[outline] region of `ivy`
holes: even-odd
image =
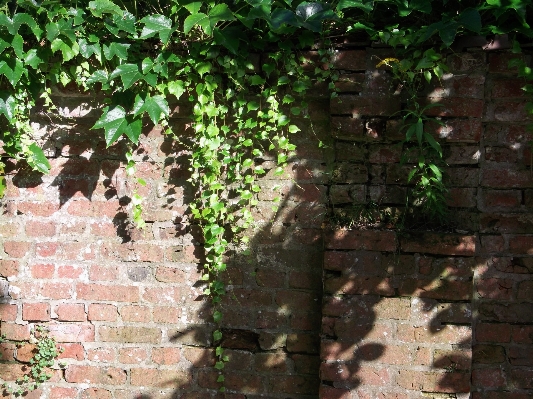
[[[29,113],[40,101],[53,110],[50,94],[53,86],[73,85],[84,91],[104,93],[106,100],[92,129],[103,132],[107,147],[125,139],[128,149],[124,155],[127,172],[136,187],[146,184],[142,179],[135,179],[134,152],[145,124],[160,125],[168,136],[178,139],[169,122],[172,112],[169,101],[191,101],[194,136],[190,156],[191,183],[196,187],[196,197],[189,210],[203,232],[206,257],[202,279],[205,283],[204,293],[213,303],[214,342],[217,356],[216,368],[221,371],[228,359],[220,345],[223,310],[221,303],[225,290],[221,275],[225,270],[228,247],[235,246],[246,250],[249,240],[245,233],[253,225],[252,208],[257,205],[258,177],[267,172],[255,161],[273,153],[277,162],[273,175],[282,175],[295,147],[290,136],[300,131],[291,118],[307,115],[305,97],[307,90],[316,82],[327,82],[332,90],[336,75],[327,67],[335,38],[360,33],[396,49],[397,58],[375,61],[379,67],[388,67],[408,100],[402,115],[406,135],[405,148],[418,159],[409,177],[415,184],[415,201],[422,204],[422,209],[437,217],[443,217],[446,188],[442,182],[442,148],[427,131],[429,117],[419,98],[420,90],[426,82],[441,78],[446,70],[443,54],[454,42],[458,35],[469,34],[489,35],[507,33],[514,39],[533,36],[526,17],[531,10],[530,0],[503,3],[493,0],[481,2],[452,0],[340,0],[336,2],[257,0],[175,2],[170,0],[115,2],[110,0],[46,2],[15,0],[1,3],[0,16],[0,138],[5,156],[25,162],[36,171],[48,173],[50,166],[29,124]],[[133,222],[140,227],[144,225],[141,196],[134,190],[131,202]],[[315,48],[319,56],[317,66],[303,56],[302,51]],[[5,191],[4,164],[0,160],[0,198]],[[524,64],[520,70],[523,75],[532,76]],[[259,54],[262,61],[252,62]]]

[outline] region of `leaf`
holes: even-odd
[[[70,44],[65,42],[61,39],[57,38],[51,44],[51,49],[54,54],[57,51],[61,51],[63,58],[63,62],[67,62],[75,57],[79,54],[79,47],[78,43],[74,42]]]
[[[172,20],[171,20],[165,16],[158,14],[150,15],[139,21],[145,24],[142,30],[140,37],[142,39],[148,38],[158,34],[161,41],[165,44],[167,43],[169,38],[172,33]]]
[[[423,130],[423,122],[421,118],[419,118],[415,125],[415,131],[417,139],[420,145],[422,144]]]
[[[142,123],[141,119],[135,119],[130,116],[126,117],[127,126],[124,127],[124,134],[135,144],[137,144],[142,130]],[[138,182],[142,185],[145,185],[146,183],[142,184],[142,179]]]
[[[136,37],[136,29],[135,25],[136,19],[134,15],[127,11],[124,11],[123,15],[113,15],[112,19],[114,26],[111,25],[106,22],[105,24],[108,30],[116,36],[119,37],[119,32],[122,31],[126,32]]]
[[[10,123],[11,122],[15,114],[16,106],[16,100],[12,95],[8,95],[7,99],[0,98],[0,113],[4,114]]]
[[[297,23],[296,15],[291,11],[286,9],[282,9],[278,8],[272,12],[271,19],[270,17],[269,23],[274,30],[278,29],[283,25],[287,24],[292,25],[296,25]]]
[[[106,83],[108,80],[108,76],[107,71],[103,70],[96,70],[87,80],[87,85],[91,85],[95,83]]]
[[[91,129],[98,129],[103,128],[105,132],[105,138],[107,147],[111,146],[120,136],[124,132],[127,125],[126,116],[126,112],[122,106],[116,106],[112,108],[108,107],[103,108],[103,113],[101,117],[95,124]]]
[[[1,169],[0,171],[0,198],[3,198],[7,187],[6,180],[2,173],[4,172]]]
[[[139,70],[138,65],[132,64],[124,64],[119,66],[113,71],[109,77],[109,80],[112,80],[119,76],[122,80],[124,91],[130,87],[139,80],[143,78],[143,76]]]
[[[201,2],[190,2],[192,3],[185,4],[184,7],[192,14],[198,14],[200,10],[203,3]]]
[[[467,8],[460,14],[457,20],[461,25],[470,30],[477,33],[481,31],[482,25],[481,17],[478,10],[473,8]]]
[[[238,51],[240,43],[240,37],[242,34],[242,30],[237,27],[230,27],[223,30],[221,30],[218,28],[214,28],[213,33],[214,40],[216,44],[221,45],[225,47],[234,54],[238,54]]]
[[[113,42],[108,46],[103,44],[103,51],[104,55],[107,60],[111,60],[115,56],[122,60],[128,60],[128,50],[131,44]]]
[[[28,156],[27,160],[28,164],[32,167],[32,169],[40,172],[45,174],[49,173],[51,165],[50,164],[41,148],[34,143],[27,147],[29,152],[27,155]]]
[[[222,313],[220,311],[217,311],[213,312],[213,318],[216,323],[219,323],[222,319]]]
[[[444,44],[448,47],[452,44],[455,38],[457,31],[458,25],[455,21],[450,21],[450,22],[444,25],[439,31],[439,35],[441,38]]]
[[[8,80],[13,87],[17,84],[25,70],[22,62],[17,58],[12,59],[0,60],[0,75],[4,75]]]
[[[138,94],[135,99],[133,110],[135,117],[142,114],[142,113],[147,112],[151,120],[155,125],[164,117],[168,117],[170,112],[168,104],[165,98],[161,95],[151,96],[146,93],[144,98]]]
[[[289,125],[288,129],[289,133],[296,133],[300,131],[300,129],[295,125]]]
[[[424,132],[424,137],[425,139],[431,146],[438,153],[441,158],[442,156],[442,149],[439,143],[434,139],[432,135],[431,135],[426,132]]]
[[[363,10],[366,13],[370,13],[373,9],[373,3],[374,2],[370,1],[348,0],[340,0],[336,7],[339,11],[343,10],[347,8],[355,8]]]
[[[174,95],[178,99],[180,98],[185,91],[184,82],[180,80],[177,80],[169,82],[167,87],[170,94]]]
[[[23,47],[24,41],[22,37],[17,33],[13,38],[11,45],[14,51],[16,56],[19,58],[23,58]]]
[[[198,24],[201,24],[204,20],[208,21],[208,17],[206,14],[202,13],[196,13],[198,14],[193,14],[187,17],[184,22],[184,34],[188,34],[193,27]]]
[[[123,11],[113,2],[109,0],[96,0],[89,2],[89,9],[94,16],[98,17],[102,17],[102,15],[106,13],[115,14],[121,16],[123,15]]]
[[[258,75],[252,75],[250,78],[250,83],[252,86],[255,85],[261,85],[265,83],[265,79]]]
[[[222,332],[219,330],[215,330],[213,333],[213,337],[214,341],[219,341],[222,337]]]
[[[101,58],[102,50],[99,43],[88,43],[85,39],[81,39],[78,41],[80,54],[85,58],[88,59],[94,54],[99,61],[101,62]]]

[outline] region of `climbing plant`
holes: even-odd
[[[284,0],[236,0],[232,2],[177,0],[122,1],[100,0],[89,1],[12,0],[0,2],[0,138],[3,153],[0,162],[0,198],[5,190],[4,161],[8,157],[23,161],[37,172],[48,173],[50,165],[33,134],[29,114],[38,104],[53,109],[53,86],[74,86],[81,90],[105,94],[99,116],[92,129],[102,132],[108,147],[122,140],[129,142],[124,156],[127,172],[139,187],[146,182],[135,178],[135,159],[133,155],[145,125],[160,125],[169,137],[181,140],[171,121],[173,101],[190,101],[192,105],[191,181],[197,192],[189,210],[203,231],[206,260],[202,278],[206,283],[205,293],[213,303],[213,321],[218,325],[224,316],[219,303],[226,290],[220,275],[226,268],[224,257],[231,242],[244,249],[249,240],[244,232],[254,223],[251,208],[257,204],[256,195],[260,188],[255,179],[267,172],[255,161],[268,155],[276,157],[277,165],[271,173],[281,176],[295,148],[290,136],[300,130],[290,119],[295,116],[307,116],[305,93],[316,82],[327,82],[331,89],[336,75],[328,66],[331,51],[338,37],[363,34],[367,38],[393,47],[397,51],[396,59],[376,60],[377,65],[388,68],[396,79],[399,90],[405,92],[405,109],[401,115],[405,123],[406,147],[418,146],[417,161],[410,178],[416,185],[416,196],[438,217],[442,216],[446,188],[442,182],[442,149],[427,130],[426,108],[418,96],[425,82],[441,79],[446,70],[443,54],[460,34],[492,35],[509,33],[516,41],[533,36],[526,19],[532,2],[524,0],[433,0],[346,0],[315,2]],[[135,192],[132,196],[132,218],[137,226],[143,227],[142,197]],[[222,348],[218,345],[216,368],[222,370],[227,359]],[[217,328],[212,339],[216,344],[221,338],[221,331]],[[310,49],[318,57],[308,57]],[[528,75],[527,65],[520,72]]]

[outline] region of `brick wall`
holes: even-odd
[[[446,232],[396,232],[384,226],[351,230],[323,230],[329,214],[341,215],[374,201],[393,210],[403,206],[409,187],[405,182],[409,166],[399,166],[399,121],[388,117],[402,107],[386,71],[375,69],[376,57],[388,56],[390,50],[363,47],[335,54],[335,66],[340,72],[340,100],[329,101],[320,86],[310,95],[310,120],[296,120],[303,132],[293,137],[299,148],[281,179],[268,172],[261,183],[251,255],[232,254],[226,280],[230,291],[224,302],[223,344],[231,358],[226,375],[227,398],[370,398],[467,397],[496,399],[531,398],[533,390],[532,315],[531,210],[533,188],[526,116],[519,81],[507,66],[510,54],[475,51],[449,56],[450,74],[425,94],[446,106],[433,111],[441,113],[446,127],[434,127],[445,148],[454,229]],[[34,114],[35,134],[40,136],[52,164],[51,175],[41,176],[11,162],[8,168],[8,193],[2,201],[0,229],[0,329],[8,340],[1,344],[0,377],[10,381],[23,374],[34,347],[26,342],[34,325],[45,325],[64,349],[51,381],[26,397],[49,399],[161,399],[166,398],[201,399],[218,397],[211,341],[210,310],[198,281],[203,249],[197,228],[188,220],[187,207],[194,193],[187,182],[187,148],[169,142],[158,129],[148,130],[137,152],[138,175],[149,183],[137,190],[145,197],[146,230],[131,229],[127,221],[129,198],[134,189],[121,164],[124,142],[107,149],[97,134],[88,130],[99,116],[92,108],[101,98],[64,91],[55,93],[59,116]],[[186,137],[190,104],[176,104],[171,122]],[[275,185],[282,186],[282,201],[277,215],[272,209]],[[257,159],[267,171],[274,167],[274,158]]]
[[[355,230],[334,230],[325,234],[324,295],[322,312],[321,379],[320,397],[324,399],[375,398],[413,399],[418,398],[530,398],[533,393],[533,328],[533,283],[532,266],[533,222],[529,193],[533,180],[530,145],[531,133],[525,127],[532,119],[525,111],[525,97],[520,89],[525,83],[508,64],[512,54],[473,50],[448,56],[450,71],[440,83],[427,88],[426,99],[445,105],[430,111],[445,124],[434,129],[444,148],[451,214],[444,232],[424,230],[424,224],[409,224],[402,230],[389,230],[386,222]],[[369,68],[369,58],[375,50],[340,53],[342,75],[339,98],[331,103],[332,127],[336,151],[330,197],[334,213],[342,218],[373,214],[368,205],[371,201],[388,208],[391,214],[404,203],[410,188],[405,182],[410,165],[398,165],[402,135],[398,133],[398,121],[382,117],[398,110],[401,101],[382,88],[387,85],[386,76]],[[351,62],[352,57],[368,62]]]

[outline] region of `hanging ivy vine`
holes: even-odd
[[[300,130],[291,120],[293,116],[306,115],[305,93],[316,81],[330,81],[335,78],[329,68],[311,67],[302,50],[316,49],[321,65],[329,62],[329,48],[335,45],[335,37],[362,33],[371,40],[381,42],[397,49],[397,58],[382,60],[379,64],[389,67],[400,84],[407,89],[407,107],[402,115],[406,125],[406,142],[419,146],[418,162],[410,177],[417,185],[417,194],[430,210],[441,209],[445,201],[440,146],[426,130],[425,108],[420,105],[418,94],[423,82],[441,78],[446,69],[442,55],[460,33],[487,35],[510,33],[514,39],[532,38],[533,34],[527,22],[531,1],[363,0],[341,0],[330,2],[304,2],[289,0],[236,0],[232,2],[154,0],[141,2],[101,0],[90,1],[13,0],[0,2],[0,104],[2,160],[9,157],[24,161],[35,170],[47,174],[50,165],[34,136],[29,122],[30,112],[40,101],[53,108],[51,95],[53,86],[75,85],[80,91],[102,92],[106,99],[99,118],[92,128],[103,133],[107,147],[123,139],[131,144],[126,154],[128,176],[135,176],[134,150],[145,124],[161,125],[167,135],[179,140],[170,123],[171,108],[168,101],[190,101],[192,106],[193,145],[190,158],[191,180],[197,191],[190,210],[203,232],[207,257],[202,279],[206,282],[205,294],[212,299],[214,323],[220,324],[223,316],[219,304],[226,290],[219,275],[226,269],[224,258],[231,240],[244,248],[249,240],[243,233],[253,222],[251,208],[257,204],[256,195],[260,188],[255,179],[267,172],[254,161],[268,154],[275,154],[277,165],[274,174],[281,175],[295,147],[290,136]],[[132,217],[137,226],[143,227],[142,198],[135,192],[132,198]],[[222,370],[227,359],[221,347],[216,347],[217,369]],[[4,163],[0,160],[0,198],[5,190]],[[530,79],[532,71],[523,64],[521,74]],[[213,339],[219,341],[222,333],[216,328]]]

